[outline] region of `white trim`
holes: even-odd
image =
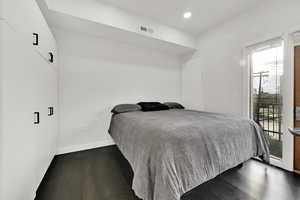
[[[294,150],[293,139],[292,135],[288,133],[287,129],[293,124],[293,67],[293,63],[292,59],[293,59],[291,48],[291,43],[289,34],[273,34],[273,37],[265,38],[261,40],[258,40],[250,44],[245,45],[244,52],[244,61],[247,67],[244,68],[244,82],[243,80],[244,88],[249,94],[244,93],[245,98],[248,97],[248,99],[243,99],[245,103],[244,104],[244,114],[251,112],[249,109],[250,99],[250,90],[251,82],[250,84],[251,78],[250,76],[251,72],[251,63],[248,58],[249,52],[253,46],[258,45],[262,43],[278,39],[282,39],[284,42],[284,76],[285,76],[283,85],[284,89],[283,100],[284,104],[283,115],[285,118],[283,124],[283,150],[282,148],[283,154],[283,158],[280,160],[275,159],[271,159],[271,164],[289,171],[293,171],[293,158]]]
[[[250,104],[251,104],[252,95],[249,89],[251,88],[252,82],[250,75],[251,75],[251,60],[249,57],[249,55],[253,47],[264,43],[272,41],[281,40],[285,41],[284,36],[285,38],[285,34],[281,33],[278,33],[274,34],[268,34],[258,39],[245,43],[242,53],[243,63],[241,67],[243,67],[242,73],[243,81],[243,85],[242,90],[243,88],[242,95],[243,93],[242,104],[243,108],[242,109],[242,113],[243,117],[245,117],[249,118],[251,114],[251,108]]]
[[[280,33],[266,34],[265,36],[258,38],[260,39],[251,40],[245,43],[244,46],[246,48],[252,48],[250,47],[255,46],[263,43],[266,42],[278,39],[283,39],[285,34],[281,32]]]
[[[286,168],[282,159],[278,159],[271,157],[270,162],[271,165],[284,169],[289,171],[293,171],[288,168]]]
[[[260,51],[264,49],[265,47],[269,48],[269,46],[268,45],[276,43],[277,41],[279,42],[283,40],[284,40],[284,36],[282,35],[275,37],[271,39],[259,40],[258,42],[254,43],[251,45],[246,46],[246,47],[248,50],[253,51],[255,48],[255,51]]]
[[[283,100],[284,104],[283,109],[283,114],[284,118],[283,123],[283,134],[282,138],[283,144],[283,152],[282,165],[284,166],[278,166],[287,170],[292,171],[294,170],[294,140],[292,135],[288,131],[288,127],[293,127],[294,119],[294,63],[293,48],[291,48],[291,39],[289,34],[284,34],[284,67],[283,88],[284,86],[283,95]]]
[[[242,74],[243,80],[242,95],[243,93],[242,100],[242,104],[243,108],[242,109],[242,116],[246,118],[249,118],[251,113],[250,106],[251,100],[250,102],[251,94],[249,90],[251,83],[250,77],[251,71],[251,67],[249,67],[251,64],[251,59],[249,59],[249,52],[248,48],[244,48],[243,51],[243,61],[242,68],[243,66]]]
[[[69,153],[80,151],[96,148],[108,146],[116,144],[113,141],[108,139],[109,140],[104,140],[91,143],[75,145],[68,146],[68,147],[59,148],[57,152],[57,156],[58,155]]]

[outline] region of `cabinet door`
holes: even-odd
[[[13,30],[6,23],[2,23],[2,36],[3,40],[2,47],[5,51],[1,52],[2,56],[1,76],[3,85],[2,84],[3,122],[3,157],[2,180],[4,184],[3,194],[3,199],[16,200],[24,199],[25,200],[34,198],[36,187],[35,179],[36,175],[35,169],[37,161],[36,159],[38,150],[35,144],[37,143],[37,130],[38,124],[34,124],[34,112],[39,111],[37,105],[37,88],[39,84],[33,73],[39,65],[37,61],[40,56],[28,45],[26,45],[23,39]]]
[[[56,45],[55,40],[47,23],[38,5],[35,0],[0,0],[2,3],[2,12],[1,17],[7,21],[17,32],[21,33],[29,45],[34,46],[37,51],[47,60],[49,59],[49,52],[56,54]],[[35,37],[38,37],[38,42],[37,46],[32,44],[36,42]],[[33,35],[36,32],[37,36]]]
[[[4,142],[3,150],[4,154],[3,159],[4,166],[2,171],[3,177],[2,181],[5,185],[3,199],[16,200],[23,199],[28,200],[33,199],[36,190],[47,170],[56,150],[57,128],[57,75],[56,68],[51,65],[26,43],[23,38],[8,25],[2,21],[1,29],[2,47],[3,50],[1,67],[3,95],[3,118]],[[56,109],[54,116],[48,116],[48,107],[52,106]],[[35,124],[36,119],[35,112],[39,112],[39,123]]]
[[[47,92],[48,96],[47,101],[47,107],[53,107],[53,111],[52,115],[48,116],[47,124],[49,135],[50,155],[52,159],[56,153],[57,146],[58,130],[58,113],[59,115],[58,108],[58,74],[57,67],[54,66],[49,64],[48,67],[48,76],[49,74],[47,81],[48,81],[47,86]]]
[[[43,54],[48,62],[49,63],[52,65],[56,65],[58,64],[57,61],[58,61],[57,56],[57,52],[56,41],[51,31],[46,22],[42,24],[39,31],[40,37],[40,45],[43,52],[42,54]],[[53,61],[54,62],[50,63],[50,57],[49,53],[52,53],[53,55]]]
[[[39,184],[46,172],[56,152],[57,127],[57,121],[56,114],[49,116],[49,107],[57,108],[57,75],[56,68],[52,68],[54,67],[41,59],[40,67],[37,71],[39,78],[39,87],[38,106],[41,111],[41,117],[42,115],[41,122],[39,132],[37,137],[38,141],[37,145],[39,150],[38,153],[38,159],[36,171],[37,171],[37,184]]]
[[[9,25],[13,27],[17,32],[21,33],[24,38],[26,38],[25,41],[30,45],[32,45],[34,41],[33,32],[39,33],[39,28],[41,21],[41,15],[38,7],[35,1],[33,0],[2,0],[2,18],[7,21]]]

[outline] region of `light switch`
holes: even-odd
[[[295,119],[296,121],[300,121],[300,106],[296,106],[295,109]]]

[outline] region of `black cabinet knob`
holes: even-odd
[[[34,119],[34,124],[39,124],[40,122],[40,113],[38,112],[34,112],[35,120]]]
[[[54,62],[54,56],[52,52],[49,52],[49,57],[50,55],[49,62],[52,63]]]
[[[39,44],[39,37],[38,33],[33,33],[34,39],[33,45],[36,46],[40,45]]]
[[[49,116],[55,115],[54,114],[54,107],[48,107],[48,112],[49,110],[48,115]]]

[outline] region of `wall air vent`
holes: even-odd
[[[151,34],[154,33],[154,30],[150,28],[144,26],[140,26],[140,30],[144,32],[151,33]]]

